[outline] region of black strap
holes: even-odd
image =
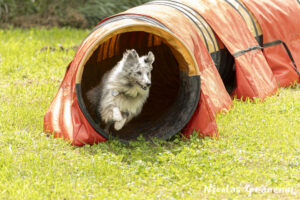
[[[113,16],[102,22],[97,25],[87,36],[84,40],[90,36],[93,32],[107,24],[117,21],[125,19],[133,19],[141,21],[144,21],[160,27],[167,30],[172,33],[174,33],[168,27],[159,21],[153,18],[137,14],[129,14],[123,13],[125,14],[121,14],[114,16]]]
[[[159,21],[153,18],[137,14],[128,14],[124,13],[126,14],[120,14],[109,18],[98,25],[96,26],[92,32],[97,29],[103,26],[112,22],[113,22],[124,19],[135,19],[137,20],[149,22],[149,23],[154,24],[162,28],[166,29],[171,32],[172,32],[168,27]]]
[[[256,34],[256,38],[257,37],[259,36],[257,28],[255,23],[254,20],[251,15],[247,9],[242,3],[237,0],[233,0],[240,5],[246,12],[250,18]],[[235,9],[244,20],[245,22],[246,20],[244,18],[244,17],[241,13],[232,3],[227,0],[225,0],[229,5]]]
[[[260,49],[261,51],[262,47],[258,45],[259,46],[253,46],[247,49],[234,53],[233,56],[236,58],[248,52]]]
[[[168,0],[156,0],[158,1],[153,1],[146,4],[155,5],[163,5],[171,7],[181,12],[189,18],[197,27],[202,34],[205,41],[204,41],[208,50],[210,52],[206,37],[205,36],[201,28],[197,22],[193,19],[193,17],[199,20],[197,21],[201,24],[209,36],[209,37],[212,42],[214,47],[214,51],[217,51],[216,46],[213,39],[211,35],[202,21],[197,18],[199,18],[203,19],[206,23],[206,20],[201,16],[199,12],[198,12],[194,9],[182,3],[176,1]],[[214,34],[216,42],[219,49],[219,46],[217,40],[216,35]],[[194,13],[196,14],[193,14]]]
[[[284,47],[290,59],[291,60],[295,70],[300,77],[300,74],[298,70],[297,66],[291,52],[288,47],[286,43],[284,41],[280,40],[277,40],[275,41],[264,44],[264,48],[266,48],[277,45],[282,44]]]

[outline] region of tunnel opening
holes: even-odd
[[[146,139],[150,139],[157,138],[161,140],[165,140],[169,139],[182,130],[194,113],[200,97],[200,76],[189,76],[189,67],[185,57],[165,39],[157,35],[142,31],[133,31],[117,34],[111,37],[103,42],[94,50],[84,66],[80,87],[81,91],[80,95],[83,100],[86,109],[84,113],[92,126],[98,133],[107,138],[112,137],[117,138],[122,141],[135,140],[141,135]],[[124,52],[128,49],[135,49],[141,57],[151,51],[155,54],[155,62],[153,63],[152,80],[152,84],[149,97],[143,107],[141,114],[134,118],[119,131],[112,129],[107,133],[104,129],[105,125],[100,118],[92,108],[86,94],[89,90],[99,84],[104,74],[115,66],[121,59]]]

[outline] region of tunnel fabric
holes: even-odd
[[[269,65],[270,66],[278,84],[282,87],[288,86],[295,82],[300,82],[300,77],[299,75],[300,67],[300,6],[299,1],[295,0],[281,1],[283,0],[242,0],[243,3],[250,9],[261,26],[263,33],[264,54]]]
[[[250,98],[259,98],[263,99],[275,93],[277,89],[276,81],[282,86],[289,86],[294,80],[299,82],[299,78],[300,52],[300,25],[298,21],[300,13],[300,6],[297,0],[286,1],[272,0],[215,0],[211,1],[191,0],[157,1],[137,7],[103,20],[82,43],[68,69],[57,94],[45,115],[44,122],[44,131],[57,137],[62,137],[70,141],[74,145],[81,146],[87,144],[93,144],[105,141],[109,138],[94,129],[96,125],[91,123],[90,115],[86,113],[85,105],[81,95],[81,81],[85,63],[97,48],[107,40],[125,32],[141,31],[155,35],[172,48],[178,62],[181,73],[189,80],[201,80],[201,93],[199,89],[200,99],[193,106],[194,113],[182,128],[182,132],[187,138],[195,131],[201,136],[218,137],[218,129],[215,117],[217,113],[229,110],[232,106],[232,100],[227,92],[214,62],[211,57],[212,53],[208,51],[209,41],[215,41],[211,39],[207,40],[201,32],[203,25],[203,18],[207,22],[217,36],[219,42],[218,46],[225,46],[235,59],[236,77],[236,88],[231,95],[241,99]],[[242,13],[232,6],[234,2],[244,5],[252,12],[249,16],[254,14],[255,18],[249,23],[244,19]],[[258,42],[260,37],[258,28],[252,23],[257,20],[263,32],[263,41],[264,47],[263,52]],[[166,136],[162,135],[158,139],[170,139],[171,135]],[[275,46],[269,43],[275,41],[283,41]],[[193,84],[199,84],[196,88],[200,87],[200,82],[194,81]],[[195,20],[196,15],[199,19],[203,17],[200,21]],[[216,43],[212,42],[211,46],[216,47]],[[188,98],[199,98],[193,95]],[[253,26],[252,32],[248,26]]]

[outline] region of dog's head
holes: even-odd
[[[139,57],[138,53],[133,49],[132,50],[128,50],[124,53],[123,58],[123,68],[126,73],[127,78],[128,77],[132,84],[136,84],[140,86],[142,89],[147,90],[151,85],[151,72],[153,68],[152,65],[155,59],[154,55],[150,50],[148,54],[144,56],[140,57]]]

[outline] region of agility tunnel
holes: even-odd
[[[56,137],[62,137],[70,141],[74,145],[81,146],[85,144],[93,144],[105,141],[111,138],[116,138],[124,142],[134,140],[140,135],[149,140],[156,138],[160,140],[168,140],[181,131],[187,138],[195,131],[199,132],[199,136],[218,136],[218,129],[215,119],[217,113],[230,109],[232,105],[231,95],[243,99],[257,97],[263,99],[275,93],[278,86],[287,86],[299,81],[300,49],[300,25],[297,20],[300,16],[300,3],[296,0],[283,1],[279,0],[214,0],[210,1],[200,0],[160,0],[153,1],[108,18],[99,23],[85,39],[77,51],[73,61],[69,65],[58,92],[51,104],[44,118],[44,130]],[[108,133],[104,130],[86,97],[86,93],[100,82],[104,73],[112,68],[122,57],[123,52],[127,49],[135,49],[141,56],[152,50],[155,56],[152,75],[152,84],[149,97],[140,115],[135,118],[119,131]]]

